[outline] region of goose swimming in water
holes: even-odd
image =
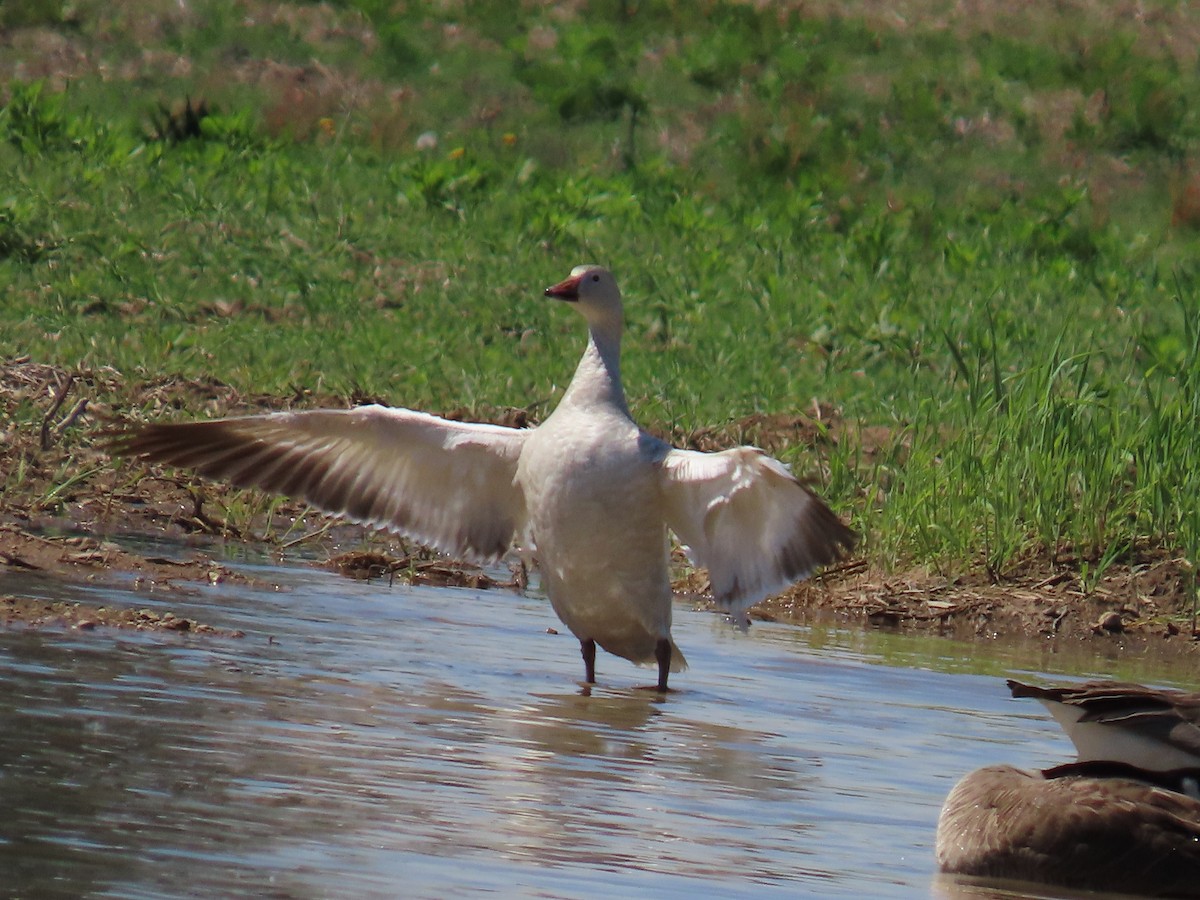
[[[1007,683],[1014,697],[1036,698],[1047,707],[1077,747],[1078,760],[1042,771],[1027,771],[1004,765],[984,767],[967,775],[953,788],[941,812],[936,836],[936,857],[943,872],[980,878],[1039,882],[1071,888],[1151,896],[1200,896],[1200,695],[1116,682],[1092,682],[1070,687],[1042,688],[1011,680]]]
[[[671,636],[672,591],[668,573],[668,528],[684,543],[694,564],[707,567],[716,604],[738,618],[760,599],[834,561],[852,548],[856,537],[785,465],[749,446],[711,453],[676,449],[637,427],[627,405],[619,371],[623,316],[621,296],[613,276],[605,268],[582,265],[544,294],[569,304],[586,319],[588,346],[558,407],[535,429],[522,429],[453,421],[411,410],[372,405],[352,409],[286,412],[190,423],[143,425],[116,435],[113,452],[190,469],[240,487],[255,487],[299,498],[324,511],[407,535],[448,554],[495,562],[516,543],[535,557],[552,609],[580,641],[587,683],[594,683],[596,646],[639,664],[658,665],[657,690],[667,691],[668,673],[687,667]]]

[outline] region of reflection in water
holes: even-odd
[[[853,633],[763,625],[741,635],[714,617],[680,609],[676,633],[693,666],[668,697],[638,689],[646,674],[614,663],[589,694],[567,679],[577,669],[574,639],[546,633],[554,618],[542,601],[508,594],[389,588],[350,582],[308,569],[256,569],[282,591],[220,586],[171,605],[178,613],[247,632],[243,640],[170,634],[0,632],[0,870],[6,890],[18,895],[161,894],[448,896],[484,890],[568,896],[689,893],[901,897],[930,893],[934,823],[943,797],[960,774],[989,762],[1048,766],[1067,752],[1051,723],[1010,703],[996,679],[874,664],[910,653],[906,666],[959,655],[947,641],[921,656],[893,635],[884,650],[863,645]]]
[[[976,879],[965,876],[939,874],[934,877],[931,895],[935,900],[1043,900],[1100,900],[1129,896],[1090,891],[1078,891],[1027,882],[1013,882]]]
[[[625,691],[609,695],[542,696],[512,713],[502,745],[509,751],[489,759],[490,802],[510,828],[497,850],[536,861],[614,866],[633,864],[649,870],[721,877],[736,871],[749,880],[785,881],[794,876],[795,859],[789,859],[785,848],[796,841],[794,831],[770,837],[769,825],[803,831],[804,823],[793,821],[806,778],[793,759],[771,748],[770,737],[739,728],[675,715],[647,691]],[[746,842],[738,838],[742,819],[755,808],[754,841]],[[655,847],[655,852],[638,858],[638,846]],[[721,841],[710,840],[696,830],[724,836]],[[631,841],[631,835],[653,836]]]

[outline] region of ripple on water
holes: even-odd
[[[508,593],[365,585],[304,567],[245,566],[280,590],[221,585],[170,600],[175,612],[246,633],[243,639],[156,633],[13,631],[0,633],[1,793],[0,868],[15,894],[223,894],[447,896],[485,891],[563,896],[779,895],[907,897],[931,891],[933,826],[944,795],[962,773],[989,762],[1047,766],[1066,757],[1069,747],[1037,708],[1008,700],[998,673],[1053,668],[1043,656],[990,655],[946,641],[822,627],[756,626],[743,635],[712,616],[678,607],[676,637],[693,664],[668,697],[638,689],[651,675],[602,654],[597,688],[582,693],[577,642],[556,625],[544,601]],[[92,588],[88,600],[148,605],[144,595],[122,596]],[[1080,673],[1104,674],[1104,660],[1071,664]]]

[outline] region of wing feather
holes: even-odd
[[[503,555],[525,523],[524,499],[514,480],[518,459],[528,431],[492,425],[458,422],[415,411],[372,405],[349,410],[322,410],[280,413],[190,423],[146,425],[115,435],[108,446],[115,453],[192,469],[209,478],[297,497],[320,509],[360,523],[398,531],[447,553],[491,561]]]
[[[741,447],[716,453],[668,449],[661,460],[667,524],[683,542],[694,563],[707,567],[714,597],[719,605],[738,616],[760,599],[834,561],[854,547],[855,536],[820,499],[795,479],[785,465],[753,448]]]

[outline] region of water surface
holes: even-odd
[[[357,583],[307,566],[240,566],[267,583],[258,588],[223,584],[164,599],[165,608],[219,627],[244,630],[244,638],[137,632],[0,631],[0,884],[18,896],[519,896],[731,896],[914,897],[933,891],[932,843],[939,805],[958,776],[989,762],[1045,767],[1068,758],[1070,746],[1035,704],[1008,699],[1000,674],[1061,671],[1082,675],[1113,674],[1110,660],[844,629],[757,624],[743,635],[712,614],[677,606],[675,636],[692,664],[666,698],[644,689],[654,674],[602,653],[597,657],[599,686],[583,692],[578,646],[541,599],[511,593]],[[156,606],[154,595],[71,587],[73,600]],[[1127,669],[1120,675],[1167,683],[1170,673]],[[62,598],[62,584],[29,582],[23,587]]]

